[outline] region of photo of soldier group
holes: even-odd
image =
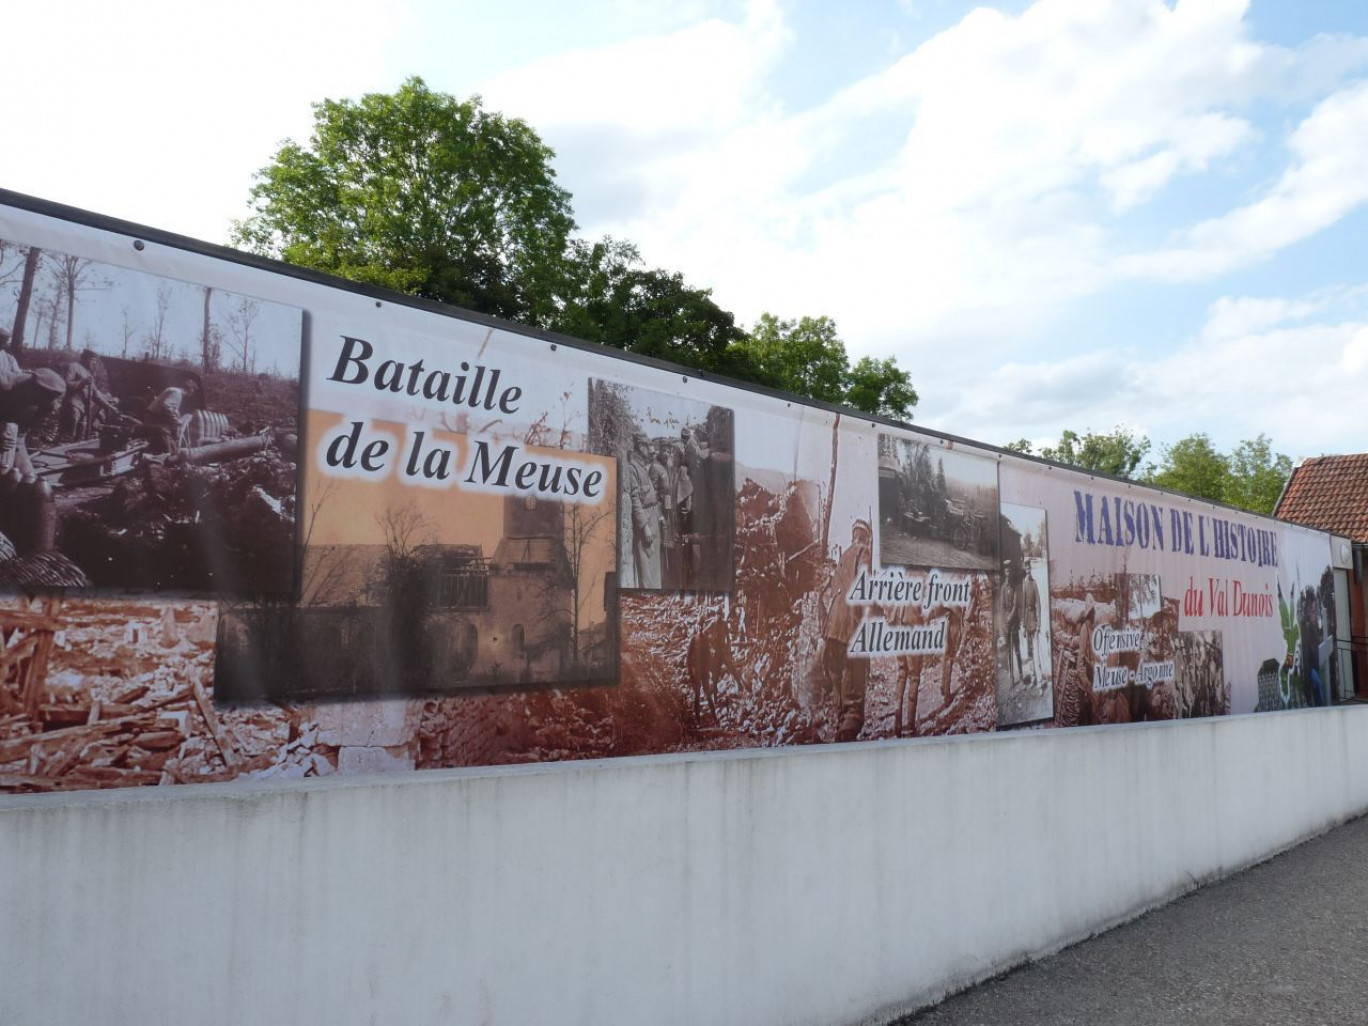
[[[728,592],[732,589],[735,491],[733,412],[729,409],[605,380],[589,380],[589,451],[618,458],[619,587],[649,591]]]
[[[1217,631],[1183,631],[1174,634],[1174,661],[1175,665],[1174,688],[1176,704],[1175,714],[1179,718],[1189,718],[1224,715],[1230,712],[1230,683],[1225,676],[1223,650],[1223,632]]]
[[[1002,503],[1000,520],[1002,573],[998,586],[997,645],[997,696],[999,725],[1004,727],[1053,718],[1053,669],[1050,622],[1047,614],[1049,601],[1049,554],[1046,512],[1041,509]]]
[[[1174,680],[1174,637],[1177,632],[1179,600],[1163,596],[1160,575],[1123,573],[1100,574],[1053,585],[1051,609],[1055,675],[1055,725],[1068,726],[1174,719],[1179,713]]]
[[[879,435],[878,444],[879,519],[880,527],[878,551],[881,565],[997,571],[998,517],[997,461],[896,436]]]
[[[0,239],[0,585],[99,587],[209,593],[288,593],[293,589],[302,313],[296,308]]]
[[[231,701],[289,700],[453,693],[616,682],[617,676],[615,565],[616,513],[612,460],[599,459],[606,492],[597,502],[558,501],[530,494],[430,488],[406,483],[393,475],[380,480],[330,477],[311,467],[306,484],[307,509],[299,604],[226,604],[221,618],[216,687],[220,698]],[[340,421],[339,415],[310,411],[310,427],[320,439]],[[465,436],[444,435],[441,440],[454,446],[463,466]],[[528,456],[554,452],[527,446]]]

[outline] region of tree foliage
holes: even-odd
[[[1230,473],[1224,501],[1232,505],[1262,513],[1271,514],[1293,470],[1293,461],[1288,455],[1272,452],[1270,439],[1262,433],[1255,438],[1243,441],[1234,448],[1227,459]]]
[[[306,146],[288,140],[257,175],[249,197],[254,212],[234,227],[234,241],[248,249],[296,264],[541,326],[551,318],[561,259],[574,224],[568,192],[556,184],[551,151],[525,122],[484,111],[478,97],[464,102],[431,90],[415,76],[392,94],[370,93],[357,100],[326,100],[314,106],[314,131]]]
[[[1206,434],[1196,433],[1166,448],[1160,464],[1151,470],[1147,480],[1158,485],[1259,513],[1271,513],[1293,469],[1292,460],[1286,455],[1273,452],[1270,439],[1264,434],[1241,442],[1226,455],[1219,452]]]
[[[313,132],[306,146],[288,140],[257,174],[250,195],[251,215],[234,225],[233,243],[256,253],[632,352],[898,419],[909,419],[918,395],[894,359],[864,357],[852,366],[832,320],[824,316],[785,322],[766,313],[749,334],[713,299],[710,290],[691,286],[676,272],[646,266],[633,244],[607,237],[595,243],[575,238],[570,194],[556,183],[551,151],[526,123],[483,110],[479,98],[464,101],[431,90],[415,76],[393,93],[315,104]]]
[[[851,370],[850,381],[846,395],[846,402],[857,409],[892,419],[909,421],[913,418],[912,409],[920,397],[912,385],[909,372],[900,369],[893,357],[875,358],[867,355],[860,358]]]
[[[835,404],[844,404],[872,414],[909,421],[918,398],[908,373],[899,369],[892,358],[863,357],[852,367],[834,321],[824,316],[785,321],[765,312],[737,347],[754,369],[758,380],[768,385]]]
[[[581,339],[746,380],[761,381],[751,363],[734,347],[745,335],[736,325],[734,316],[714,303],[709,290],[689,287],[680,274],[645,267],[636,248],[629,243],[607,238],[595,243],[574,239],[567,248],[559,307],[550,327]]]
[[[1150,439],[1119,427],[1108,433],[1063,431],[1058,445],[1044,447],[1039,454],[1045,458],[1150,484],[1259,513],[1271,513],[1294,467],[1289,456],[1273,452],[1271,442],[1265,433],[1239,443],[1227,454],[1220,453],[1206,433],[1195,433],[1163,448],[1158,464],[1150,464],[1139,473],[1139,465],[1150,450]],[[1035,453],[1031,442],[1024,438],[1006,444],[1003,448],[1030,455]]]
[[[835,322],[827,317],[804,317],[798,320],[782,320],[764,312],[740,345],[760,370],[766,383],[779,388],[831,403],[845,403],[850,367],[844,344],[837,334]]]
[[[1151,469],[1146,478],[1151,483],[1190,495],[1219,502],[1225,499],[1230,470],[1227,458],[1216,450],[1208,435],[1201,433],[1195,433],[1165,448],[1159,465]]]
[[[1043,458],[1122,478],[1131,478],[1150,449],[1149,439],[1118,425],[1112,431],[1103,433],[1090,430],[1081,435],[1072,430],[1064,430],[1057,445],[1043,447],[1039,454]],[[1023,438],[1007,444],[1004,448],[1030,455],[1035,453],[1032,444]]]

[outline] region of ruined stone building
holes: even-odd
[[[378,694],[456,693],[468,689],[505,689],[612,677],[616,658],[612,621],[601,610],[589,626],[575,624],[576,582],[567,545],[565,506],[527,496],[512,496],[503,501],[502,536],[490,556],[479,543],[424,543],[402,551],[387,545],[315,546],[306,553],[302,604],[289,625],[280,624],[281,613],[250,608],[237,611],[225,635],[219,673],[231,697],[280,697],[278,681],[296,698]]]

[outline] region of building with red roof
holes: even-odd
[[[1352,546],[1351,560],[1342,561],[1353,568],[1337,574],[1337,601],[1342,591],[1349,613],[1351,635],[1345,660],[1351,663],[1355,693],[1362,699],[1368,699],[1368,622],[1366,616],[1365,563],[1368,559],[1368,453],[1316,457],[1303,460],[1293,471],[1274,510],[1274,515],[1280,519],[1327,531],[1348,539]]]

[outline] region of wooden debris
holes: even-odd
[[[239,759],[221,726],[218,718],[197,676],[191,679],[196,702],[226,765],[231,769],[237,767]]]

